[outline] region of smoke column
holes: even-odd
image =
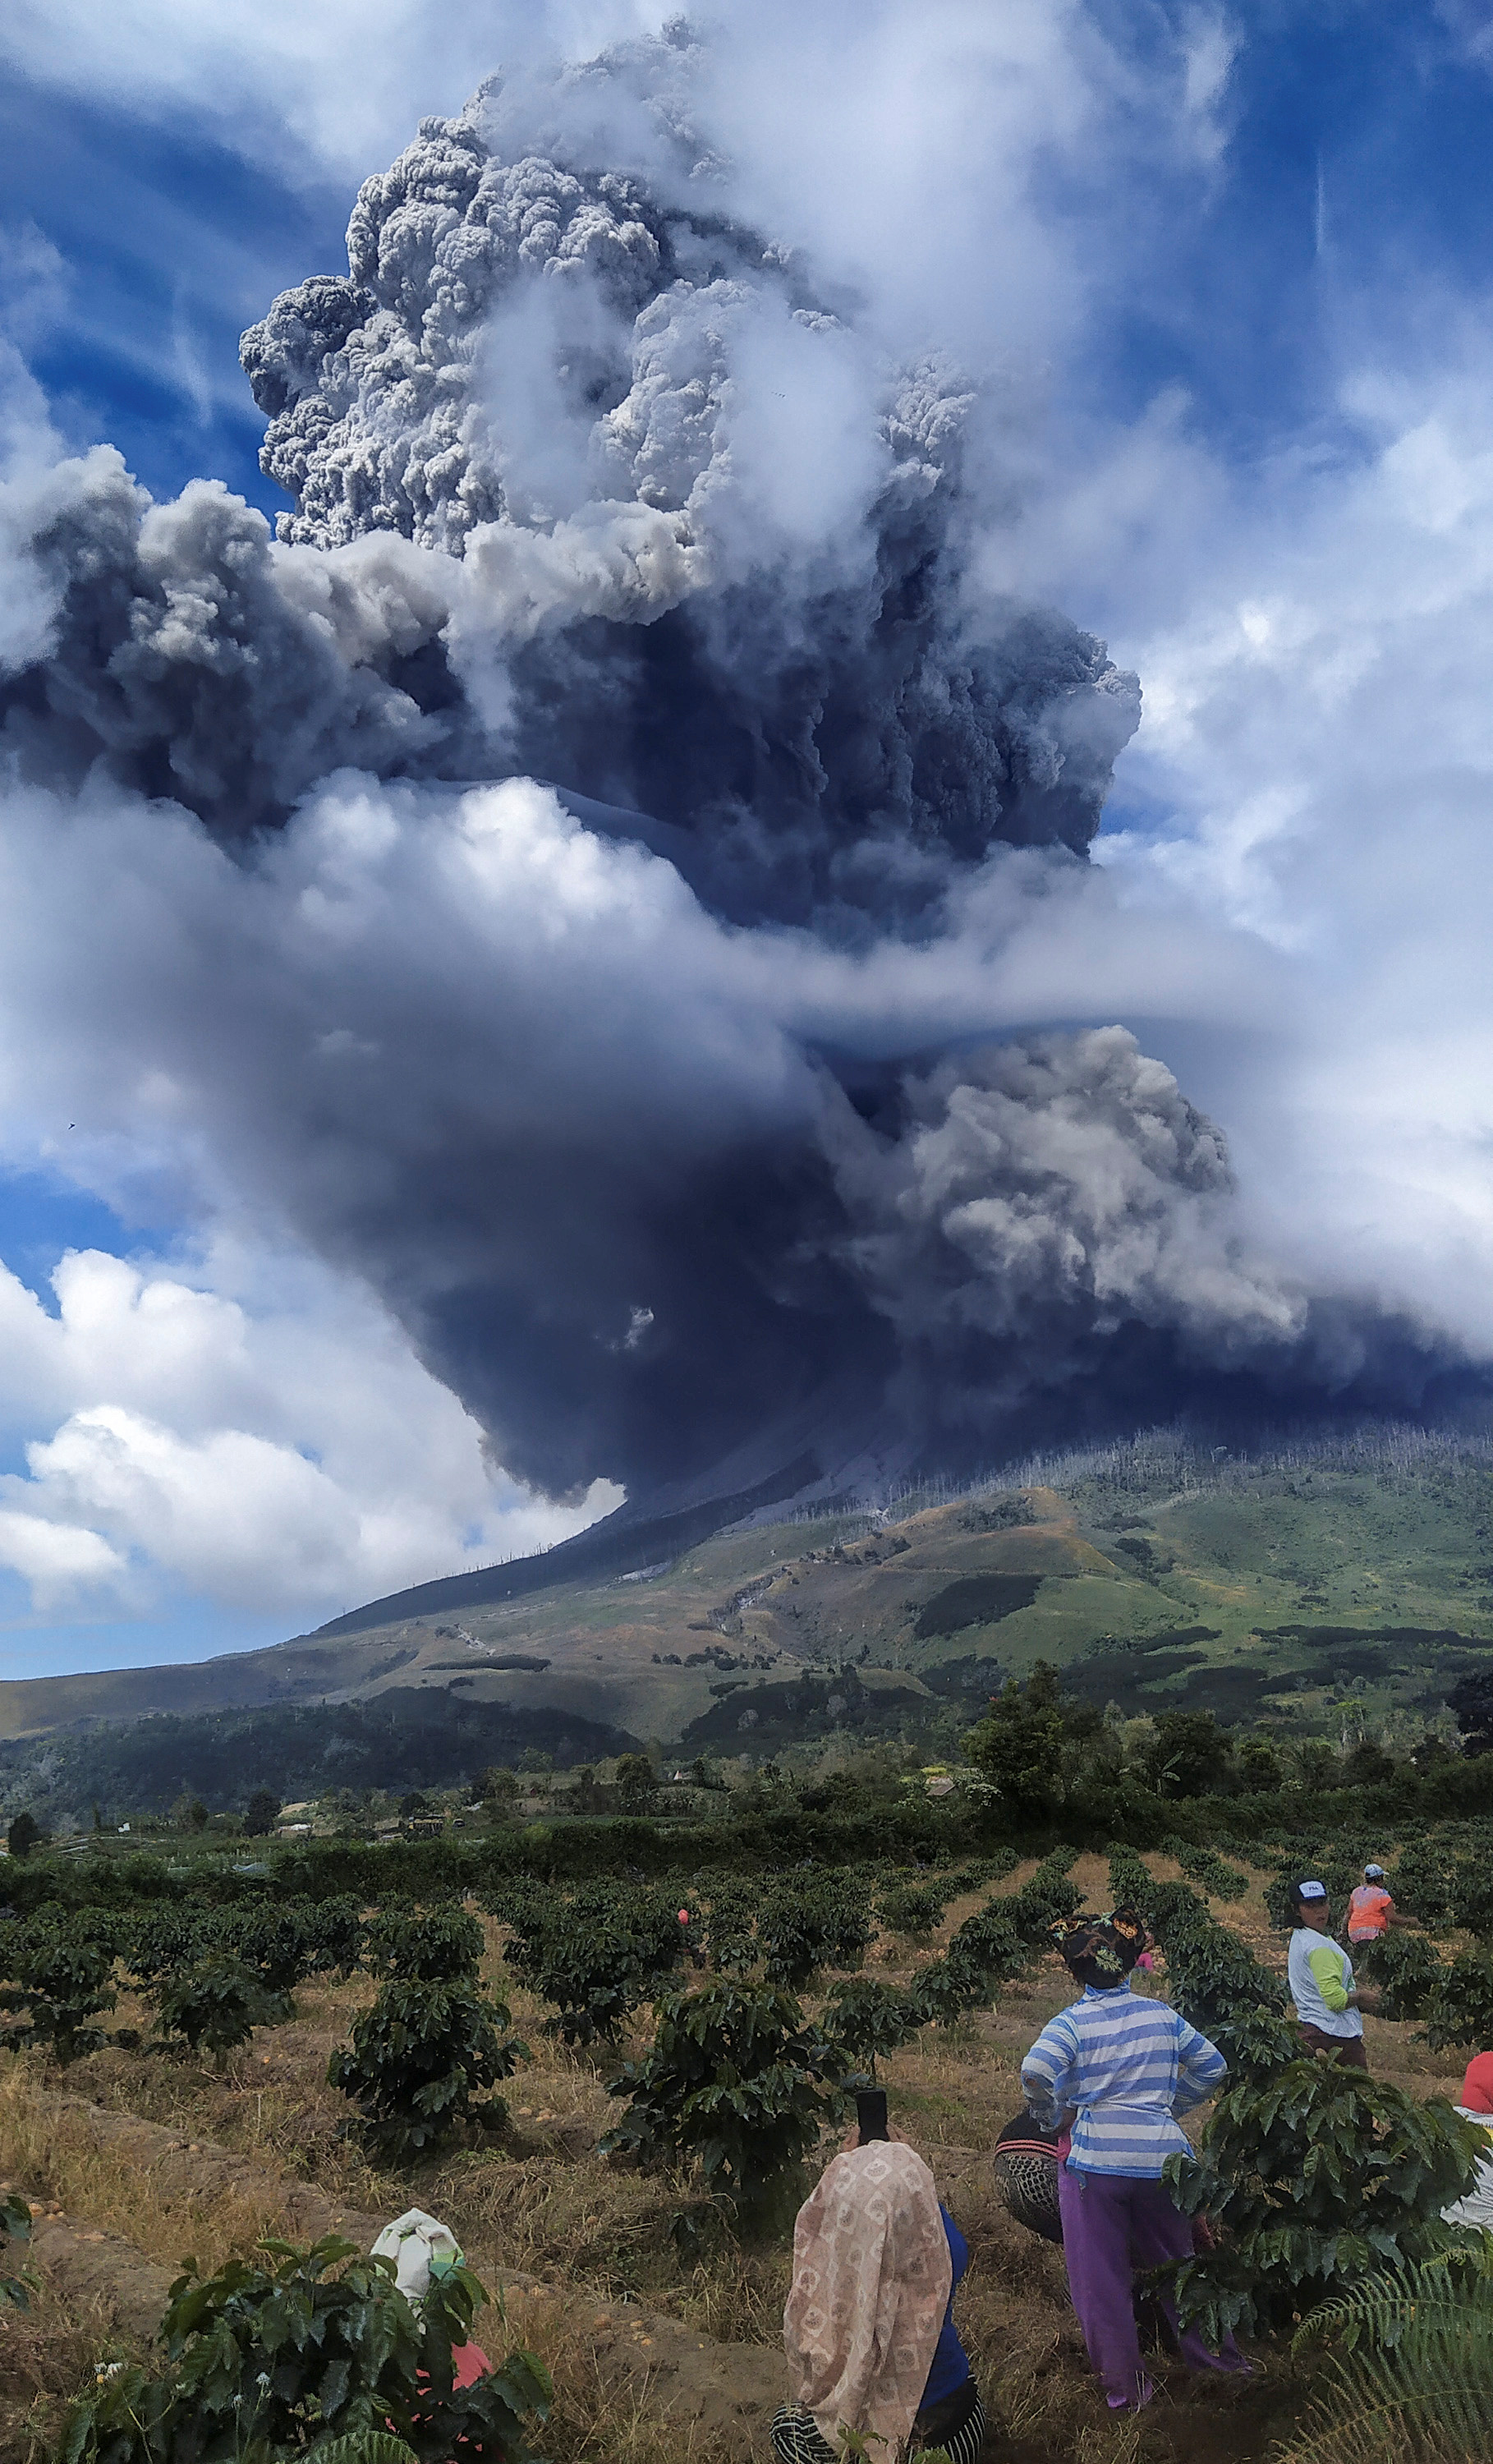
[[[783,235],[746,227],[700,117],[701,49],[684,26],[551,77],[491,82],[362,188],[348,230],[348,274],[312,275],[244,334],[242,361],[267,426],[263,465],[291,500],[277,530],[210,481],[153,505],[109,449],[18,473],[5,502],[10,899],[41,951],[68,913],[69,997],[31,985],[60,1059],[95,1049],[96,1127],[168,1121],[215,1186],[272,1213],[382,1296],[515,1474],[562,1497],[604,1475],[640,1501],[742,1486],[806,1450],[836,1470],[986,1463],[1012,1447],[1201,1408],[1239,1419],[1336,1405],[1431,1408],[1457,1362],[1417,1331],[1291,1286],[1240,1242],[1223,1135],[1122,1027],[1052,1023],[1093,1013],[1108,912],[1087,855],[1140,688],[1062,615],[978,589],[974,546],[1003,491],[999,407],[980,379],[935,356],[903,364]]]

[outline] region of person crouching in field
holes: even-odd
[[[1310,2051],[1328,2055],[1354,2068],[1369,2070],[1363,2036],[1361,2010],[1377,2008],[1377,1997],[1357,1988],[1349,1953],[1331,1937],[1329,1898],[1322,1881],[1306,1878],[1292,1884],[1289,1894],[1292,1930],[1287,1968],[1288,1986],[1300,2033]]]
[[[933,2175],[923,2159],[899,2139],[861,2142],[854,2132],[798,2214],[794,2239],[793,2280],[784,2314],[784,2345],[796,2399],[779,2409],[771,2428],[778,2464],[838,2464],[847,2432],[866,2443],[880,2464],[899,2464],[908,2453],[939,2448],[956,2464],[977,2464],[984,2444],[985,2419],[979,2394],[952,2319],[952,2296],[969,2259],[964,2237],[938,2200]]]
[[[1133,2303],[1134,2273],[1191,2256],[1194,2233],[1160,2176],[1167,2157],[1189,2146],[1175,2117],[1210,2097],[1227,2075],[1223,2055],[1167,2004],[1132,1993],[1129,1976],[1146,1942],[1145,1925],[1132,1911],[1119,1908],[1108,1917],[1078,1917],[1052,1928],[1057,1947],[1084,1993],[1043,2029],[1022,2062],[1021,2079],[1029,2111],[1045,2129],[1071,2125],[1071,2147],[1059,2171],[1059,2198],[1070,2293],[1089,2356],[1111,2409],[1139,2409],[1155,2392],[1142,2366]],[[1221,2353],[1212,2353],[1196,2331],[1178,2329],[1175,2303],[1162,2298],[1161,2308],[1189,2367],[1239,2373],[1249,2367],[1230,2336]]]

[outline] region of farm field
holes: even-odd
[[[30,2311],[0,2314],[0,2458],[46,2454],[64,2397],[91,2382],[94,2362],[139,2350],[176,2265],[188,2251],[209,2271],[271,2233],[303,2244],[340,2223],[365,2247],[380,2224],[416,2204],[449,2220],[484,2282],[503,2290],[507,2327],[489,2310],[476,2330],[494,2357],[518,2340],[553,2370],[556,2406],[537,2448],[556,2464],[735,2464],[767,2453],[766,2424],[783,2389],[779,2317],[788,2280],[787,2215],[737,2236],[695,2167],[678,2155],[644,2167],[596,2151],[620,2111],[604,2083],[650,2047],[646,1995],[636,1983],[614,2042],[582,2040],[601,2005],[559,1920],[558,1894],[541,1890],[481,1915],[478,1976],[534,2053],[504,2083],[508,2123],[491,2137],[393,2161],[350,2135],[348,2099],[327,2082],[328,2060],[375,2000],[375,1976],[313,1974],[294,1985],[295,2012],[220,2055],[107,2044],[59,2070],[33,2048],[0,2066],[0,2175],[34,2206],[41,2286]],[[756,1954],[794,1971],[803,2012],[832,2027],[845,1979],[834,1951],[875,1986],[905,1995],[937,1974],[955,1982],[960,1942],[992,1939],[990,1910],[1019,1925],[1001,1937],[1008,1970],[993,1991],[956,1989],[907,2041],[878,2057],[894,2124],[925,2156],[973,2251],[957,2316],[992,2416],[989,2454],[1034,2464],[1059,2458],[1262,2459],[1301,2423],[1312,2379],[1278,2334],[1257,2342],[1254,2377],[1201,2386],[1163,2362],[1164,2397],[1133,2421],[1109,2417],[1083,2356],[1059,2254],[1010,2219],[996,2190],[988,2151],[1020,2104],[1019,2063],[1033,2035],[1073,1989],[1040,1929],[1053,1909],[1110,1904],[1120,1870],[1107,1855],[997,1856],[993,1872],[850,1877],[746,1889],[760,1908]],[[1184,1928],[1146,1991],[1217,1992],[1184,1932],[1193,1924],[1277,1978],[1285,1944],[1266,1906],[1282,1862],[1242,1862],[1233,1847],[1217,1879],[1238,1897],[1198,1895],[1172,1857],[1144,1859],[1145,1886]],[[1419,2104],[1455,2093],[1466,2047],[1432,2052],[1409,2022],[1367,2021],[1373,2074]],[[748,1971],[755,1952],[741,1942],[741,1887],[719,1879],[706,1967],[653,1982],[700,1991]],[[147,2035],[162,2002],[131,1988],[125,1951],[110,2028]],[[1477,1864],[1477,1835],[1469,1825],[1442,1858],[1406,1870]],[[642,1924],[642,1893],[611,1903],[611,1925]],[[853,1913],[873,1903],[887,1913],[856,1952]],[[1435,1949],[1442,1961],[1475,1939],[1445,1927]],[[582,2041],[566,2046],[552,2032],[566,2009]],[[826,2127],[809,2170],[839,2143]]]

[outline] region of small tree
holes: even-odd
[[[935,1886],[905,1884],[892,1885],[881,1894],[876,1904],[876,1914],[880,1923],[891,1930],[911,1938],[923,1939],[932,1933],[942,1918],[947,1895]]]
[[[434,1982],[475,1981],[485,1947],[485,1938],[480,1922],[454,1904],[423,1911],[394,1904],[374,1920],[367,1929],[367,1963],[374,1972],[397,1978]]]
[[[359,2104],[365,2144],[387,2161],[402,2165],[441,2145],[465,2122],[494,2129],[505,2122],[508,2110],[501,2097],[472,2101],[512,2074],[519,2057],[528,2057],[528,2045],[501,2034],[511,2022],[507,2007],[484,1997],[472,1983],[395,1976],[383,1990],[373,2007],[353,2025],[350,2045],[332,2055],[328,2081]]]
[[[1446,1977],[1446,1968],[1430,1943],[1419,1936],[1387,1932],[1374,1943],[1355,1953],[1355,1964],[1361,1965],[1370,1980],[1383,1989],[1383,2015],[1396,2021],[1422,2017],[1437,1987]]]
[[[619,1758],[615,1774],[614,1785],[619,1805],[630,1814],[643,1813],[652,1805],[656,1793],[656,1779],[652,1766],[647,1755],[640,1753],[626,1753]]]
[[[826,2033],[844,2047],[857,2066],[866,2065],[874,2077],[877,2061],[911,2040],[923,2023],[924,2012],[915,1995],[873,1979],[853,1976],[830,1988],[823,2021]]]
[[[283,2005],[271,2001],[259,1977],[241,1960],[222,1952],[201,1959],[165,1979],[155,1991],[158,2031],[162,2035],[182,2037],[194,2057],[204,2045],[216,2060],[250,2038],[254,2026],[284,2017]]]
[[[1273,1792],[1279,1788],[1281,1779],[1280,1762],[1274,1748],[1269,1739],[1257,1737],[1246,1740],[1237,1750],[1237,1762],[1241,1779],[1245,1789],[1254,1792]]]
[[[88,2023],[98,2015],[114,2008],[118,1997],[112,1981],[114,1953],[107,1944],[45,1932],[19,1931],[7,1962],[14,1986],[0,1992],[0,2010],[28,2010],[28,2021],[4,2031],[4,2041],[11,2047],[30,2041],[47,2048],[63,2068],[105,2043],[103,2032]]]
[[[454,2387],[454,2354],[471,2340],[472,2319],[487,2294],[472,2272],[458,2267],[433,2282],[416,2310],[396,2288],[390,2259],[364,2256],[349,2242],[329,2236],[306,2250],[269,2240],[260,2246],[268,2264],[233,2259],[214,2277],[202,2278],[192,2261],[173,2285],[161,2334],[165,2365],[118,2366],[68,2410],[57,2450],[63,2464],[273,2464],[308,2453],[338,2454],[340,2441],[364,2464],[444,2463],[452,2456],[538,2464],[526,2436],[526,2419],[547,2413],[553,2387],[541,2362],[522,2348],[462,2390]]]
[[[1470,1952],[1458,1955],[1434,1980],[1424,2002],[1425,2036],[1433,2051],[1454,2046],[1485,2045],[1493,2041],[1493,1959],[1485,1952]]]
[[[1218,1789],[1227,1777],[1232,1760],[1232,1742],[1227,1732],[1219,1728],[1212,1711],[1162,1710],[1155,1716],[1153,1738],[1143,1764],[1148,1783],[1160,1794],[1174,1796],[1198,1796]]]
[[[838,1881],[812,1887],[783,1885],[767,1891],[759,1902],[757,1933],[770,1981],[800,1991],[821,1968],[858,1969],[870,1937],[871,1920],[864,1893],[855,1893]]]
[[[1335,2299],[1376,2266],[1419,2262],[1462,2238],[1441,2222],[1440,2210],[1465,2193],[1485,2145],[1484,2134],[1440,2100],[1419,2101],[1340,2062],[1306,2057],[1277,2063],[1247,2058],[1236,2081],[1219,2098],[1196,2155],[1174,2155],[1165,2166],[1175,2198],[1186,2213],[1206,2211],[1220,2235],[1216,2249],[1181,2263],[1175,2277],[1179,2309],[1216,2346],[1230,2328],[1253,2334],[1288,2327],[1316,2303]],[[1267,2019],[1256,2027],[1280,2032],[1283,2023]]]
[[[498,1819],[505,1820],[511,1817],[518,1793],[518,1781],[514,1771],[506,1766],[492,1766],[483,1773],[478,1792],[480,1799]]]
[[[29,1810],[22,1810],[11,1820],[8,1829],[7,1839],[9,1854],[20,1859],[26,1859],[41,1841],[44,1836],[40,1826]]]
[[[251,1794],[245,1810],[243,1824],[245,1835],[251,1837],[265,1837],[273,1832],[281,1809],[281,1800],[276,1793],[267,1789],[257,1789]]]
[[[1038,1660],[1024,1686],[1013,1678],[1006,1682],[986,1718],[964,1738],[964,1751],[1016,1813],[1034,1818],[1049,1812],[1061,1801],[1063,1791],[1063,1749],[1067,1729],[1058,1672],[1047,1662]]]
[[[840,2088],[854,2065],[846,2049],[810,2022],[788,1991],[722,1979],[693,1993],[675,1991],[658,2002],[655,2045],[641,2061],[629,2062],[608,2084],[608,2094],[629,2099],[626,2118],[600,2143],[603,2154],[625,2151],[653,2160],[671,2154],[698,2160],[709,2188],[748,2216],[765,2213],[841,2106]]]

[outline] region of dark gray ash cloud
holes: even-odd
[[[1435,1344],[1361,1309],[1328,1313],[1240,1245],[1222,1135],[1119,1027],[1000,1042],[991,913],[1094,925],[1085,858],[1140,694],[1095,640],[1054,611],[982,596],[972,582],[974,541],[1000,506],[999,427],[979,384],[941,358],[894,359],[855,299],[831,293],[783,241],[733,216],[730,177],[695,123],[696,45],[681,29],[543,81],[487,87],[362,187],[348,230],[349,274],[312,275],[244,335],[243,362],[268,424],[264,465],[292,499],[274,541],[262,518],[208,482],[154,506],[106,450],[46,473],[15,493],[10,564],[32,634],[0,685],[0,736],[30,830],[61,829],[57,883],[117,884],[134,936],[100,940],[75,1007],[143,1084],[168,1083],[220,1178],[369,1281],[485,1427],[502,1463],[558,1494],[606,1474],[640,1493],[763,1476],[775,1449],[977,1463],[1015,1444],[1203,1405],[1246,1414],[1294,1400],[1425,1400],[1448,1366]]]

